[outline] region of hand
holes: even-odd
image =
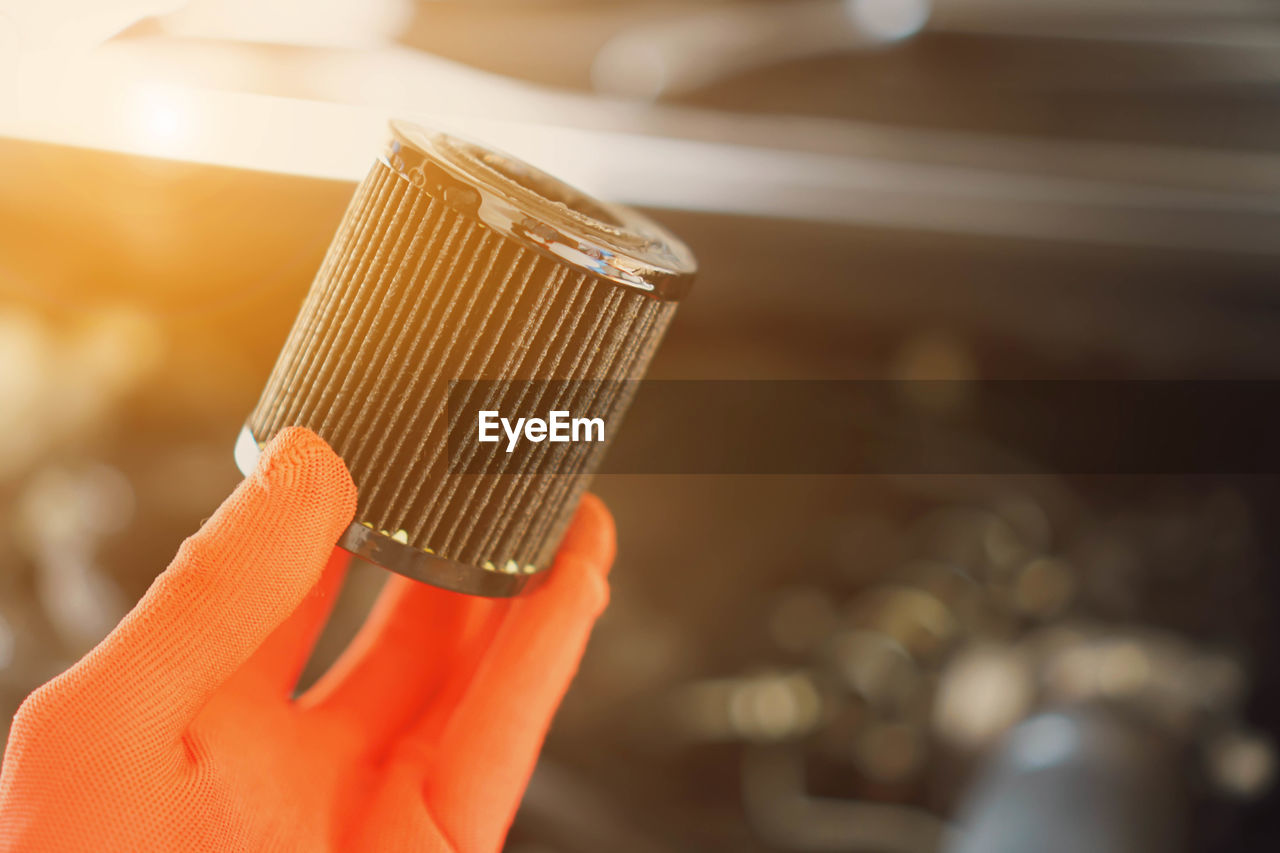
[[[345,563],[332,549],[355,512],[356,490],[341,460],[313,432],[286,429],[267,447],[257,469],[179,551],[174,561],[114,631],[79,663],[29,696],[15,717],[0,777],[0,851],[70,851],[495,851],[502,845],[553,714],[576,669],[592,624],[607,602],[606,574],[614,552],[613,522],[597,498],[585,498],[546,582],[531,594],[507,602],[468,597],[392,576],[368,621],[342,657],[314,687],[295,701],[290,694],[341,583]]]

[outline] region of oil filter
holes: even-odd
[[[355,519],[338,546],[380,566],[450,590],[489,596],[514,596],[549,566],[561,536],[695,270],[692,254],[677,238],[635,210],[602,202],[512,157],[457,137],[393,121],[389,146],[359,186],[235,450],[241,471],[251,470],[262,447],[281,428],[297,424],[314,430],[343,458],[360,493]],[[497,443],[477,452],[475,412],[560,412],[603,425],[601,441]]]

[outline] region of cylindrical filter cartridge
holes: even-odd
[[[473,143],[394,121],[389,148],[357,190],[256,407],[249,416],[235,454],[246,473],[267,441],[286,425],[308,426],[326,440],[346,463],[360,492],[356,517],[339,546],[388,569],[455,591],[492,596],[514,595],[550,563],[564,529],[675,310],[676,301],[689,289],[695,267],[690,251],[667,231],[633,210],[600,202],[516,159]],[[474,454],[477,423],[462,418],[462,410],[569,412],[573,417],[604,422],[602,442],[523,442],[490,454]]]

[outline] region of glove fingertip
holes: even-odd
[[[268,487],[277,486],[303,497],[315,496],[334,521],[334,539],[349,524],[355,513],[357,498],[357,489],[343,460],[321,437],[309,429],[294,426],[283,429],[267,444],[259,461],[257,471]]]
[[[593,494],[585,494],[582,499],[573,520],[559,548],[556,560],[575,559],[587,564],[602,578],[608,575],[616,553],[616,527],[613,517],[601,499]]]

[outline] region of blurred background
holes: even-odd
[[[878,379],[1274,379],[1280,372],[1280,8],[1270,0],[504,0],[10,2],[0,2],[0,719],[105,634],[238,480],[230,453],[353,188],[380,149],[388,116],[430,121],[504,148],[600,196],[645,207],[693,246],[702,270],[649,374],[661,378]],[[606,476],[596,486],[617,515],[620,543],[613,598],[555,726],[507,847],[522,853],[686,851],[1275,851],[1280,838],[1275,782],[1280,711],[1275,560],[1280,491],[1274,476],[1079,476],[1047,471],[1025,476],[744,477]],[[313,664],[320,668],[355,628],[382,577],[357,570]],[[963,383],[910,404],[962,412]],[[995,459],[1007,449],[972,431],[962,439]]]

